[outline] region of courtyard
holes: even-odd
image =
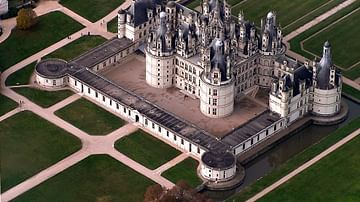
[[[228,133],[256,116],[266,110],[266,107],[262,104],[254,101],[254,99],[246,96],[234,105],[234,111],[230,116],[220,119],[215,119],[204,116],[199,109],[199,99],[194,99],[190,97],[185,97],[183,93],[178,89],[174,87],[167,89],[160,89],[154,88],[148,85],[145,80],[145,58],[139,55],[134,55],[133,57],[123,64],[117,65],[99,73],[118,84],[122,87],[131,91],[145,98],[151,102],[171,113],[186,120],[187,121],[212,134],[218,137],[222,137]]]

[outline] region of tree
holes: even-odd
[[[156,184],[149,186],[146,191],[144,195],[144,202],[154,202],[159,200],[162,195],[164,191],[163,187],[160,186],[162,185]]]
[[[17,25],[18,28],[24,30],[28,29],[35,25],[37,22],[37,16],[35,12],[30,8],[22,8],[18,13],[18,15],[16,19]]]

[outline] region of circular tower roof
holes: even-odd
[[[47,60],[42,60],[38,63],[36,64],[35,69],[36,73],[43,77],[51,79],[54,79],[63,77],[68,71],[68,64],[65,60],[57,59],[45,59]]]
[[[211,168],[218,170],[223,170],[228,169],[234,166],[236,162],[236,158],[235,157],[232,153],[228,152],[215,152],[209,151],[211,152],[207,152],[202,155],[201,160],[205,165]]]

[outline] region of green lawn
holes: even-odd
[[[58,201],[74,202],[87,201],[96,201],[100,202],[111,201],[142,202],[146,188],[155,183],[116,160],[106,155],[93,155],[76,164],[68,169],[53,177],[36,187],[21,195],[13,201],[35,201],[39,202]]]
[[[118,18],[116,17],[114,18],[110,21],[107,23],[107,28],[109,32],[117,33],[118,31]]]
[[[60,3],[66,7],[77,13],[83,17],[87,19],[92,22],[95,22],[108,14],[119,6],[125,1],[123,0],[90,0],[92,1],[86,0],[61,0]]]
[[[162,172],[162,176],[168,179],[174,183],[176,183],[181,180],[185,180],[190,186],[194,188],[202,183],[201,179],[198,177],[197,172],[198,162],[190,157],[188,157],[188,158],[171,168],[163,173]]]
[[[359,91],[356,89],[344,83],[343,82],[342,89],[343,93],[344,93],[349,96],[353,97],[359,100],[360,100],[360,91]]]
[[[285,35],[304,25],[312,20],[330,10],[336,6],[340,4],[346,0],[330,0],[330,1],[322,6],[317,8],[307,15],[302,17],[300,20],[300,18],[284,27],[282,31],[284,35]]]
[[[186,4],[186,8],[187,7],[191,9],[195,10],[195,8],[201,5],[202,1],[200,0],[194,0],[190,2],[191,3]]]
[[[285,183],[275,190],[266,195],[258,201],[315,201],[313,202],[322,201],[359,201],[360,197],[360,157],[359,153],[360,143],[360,137],[355,138],[332,153]]]
[[[173,148],[160,140],[141,130],[139,130],[119,140],[115,143],[115,147],[117,150],[143,165],[151,169],[154,169],[158,167],[179,155],[180,153],[179,151]]]
[[[294,38],[290,41],[291,48],[289,48],[293,51],[298,53],[311,60],[313,60],[314,56],[305,51],[301,49],[301,41],[302,41],[308,38],[322,29],[326,27],[339,19],[344,16],[348,14],[356,9],[360,6],[360,1],[355,1],[355,2],[345,8],[344,8],[328,18],[324,20],[320,23],[316,25],[304,32]],[[358,67],[354,68],[348,72],[344,71],[343,70],[343,75],[350,78],[350,79],[354,79],[360,76],[359,70],[358,70],[360,66],[356,66]],[[328,39],[327,37],[324,39],[317,43],[320,43],[320,47],[317,47],[318,51],[321,51],[323,46],[324,40]],[[337,46],[333,44],[333,48],[339,49],[346,49],[347,47],[341,45],[337,45]],[[329,42],[333,43],[332,41]],[[354,40],[349,40],[352,41]]]
[[[31,29],[26,31],[14,29],[9,37],[5,41],[0,44],[0,58],[1,64],[0,71],[4,71],[11,66],[49,46],[53,44],[71,34],[81,29],[83,26],[66,15],[60,12],[56,11],[39,17],[39,23]]]
[[[342,71],[342,74],[348,78],[354,80],[360,77],[360,64],[357,65],[348,70],[344,71]]]
[[[265,1],[261,0],[248,0],[238,4],[232,8],[232,15],[238,16],[239,11],[242,10],[244,13],[246,19],[252,22],[259,26],[260,24],[260,19],[265,17],[269,11],[275,11],[277,14],[277,23],[280,23],[282,27],[286,26],[294,21],[327,2],[329,0],[313,0],[309,1],[297,0],[292,0],[290,3],[289,0],[269,0]]]
[[[17,184],[33,176],[42,170],[52,165],[81,148],[81,144],[80,140],[58,127],[27,110],[16,114],[5,120],[0,122],[1,162],[1,182],[2,188],[1,192],[5,191]]]
[[[58,58],[63,59],[69,61],[74,58],[91,49],[105,42],[107,40],[106,39],[100,36],[82,36],[82,37],[63,47],[53,52],[46,56],[44,57],[47,58]]]
[[[341,67],[346,69],[355,63],[360,61],[360,56],[359,52],[360,48],[360,40],[350,40],[356,38],[360,31],[360,20],[359,22],[360,14],[360,9],[349,16],[326,29],[321,32],[308,40],[304,41],[304,48],[320,57],[322,54],[322,47],[325,40],[329,40],[332,46],[332,57],[335,64]]]
[[[106,135],[114,130],[119,128],[125,124],[125,121],[89,101],[83,98],[74,102],[55,112],[56,115],[75,126],[91,135]]]
[[[14,109],[18,106],[18,104],[12,100],[5,96],[1,94],[0,95],[0,116],[1,116]]]
[[[33,73],[35,68],[36,62],[34,62],[17,71],[12,74],[7,78],[5,83],[7,87],[8,86],[23,85],[29,84],[30,79],[32,74]]]
[[[241,191],[230,198],[226,201],[233,202],[237,202],[244,201],[248,199],[275,182],[292,171],[297,168],[304,163],[308,161],[340,140],[345,137],[352,132],[359,128],[360,122],[360,116],[350,122],[344,126],[338,129],[323,139],[318,143],[313,145],[297,155],[290,159],[286,162],[278,167],[262,178],[248,186]]]
[[[55,104],[72,95],[74,93],[73,92],[69,90],[51,91],[46,91],[34,88],[22,87],[18,88],[13,88],[13,90],[22,95],[26,97],[33,102],[45,108],[49,107]]]

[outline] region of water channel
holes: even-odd
[[[349,113],[347,119],[343,122],[339,124],[330,126],[323,126],[311,125],[300,131],[288,137],[284,140],[274,147],[253,160],[244,165],[246,173],[246,176],[243,184],[236,188],[232,190],[226,191],[203,191],[207,196],[217,201],[221,201],[240,191],[243,188],[251,183],[264,176],[278,166],[285,162],[292,157],[311,145],[312,145],[331,133],[351,120],[359,116],[360,116],[360,105],[346,98],[343,98],[347,104],[349,108]]]

